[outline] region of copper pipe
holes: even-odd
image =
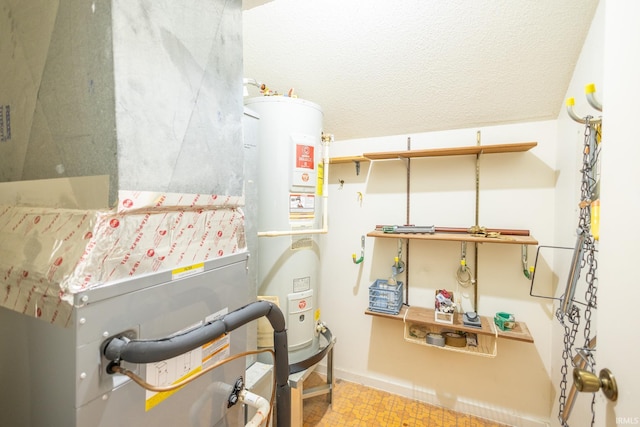
[[[483,228],[484,231],[488,233],[499,233],[503,235],[529,236],[531,231],[523,229],[505,229],[487,228]],[[469,233],[471,229],[467,228],[447,227],[435,227],[435,232],[452,233]]]

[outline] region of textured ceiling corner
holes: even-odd
[[[255,78],[282,94],[292,87],[300,97],[322,105],[325,129],[340,139],[380,136],[557,118],[565,92],[599,0],[541,1],[511,0],[454,1],[422,0],[391,2],[380,0],[353,2],[330,0],[319,2],[302,2],[295,0],[276,0],[243,12],[244,62],[245,77]]]

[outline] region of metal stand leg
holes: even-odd
[[[289,380],[289,384],[291,388],[291,426],[303,426],[303,400],[312,397],[325,394],[328,394],[330,405],[332,402],[332,393],[334,384],[333,365],[333,344],[332,342],[326,356],[327,364],[326,383],[319,386],[314,387],[304,390],[304,381],[314,370],[317,364],[303,371],[290,376]]]
[[[311,388],[307,390],[302,390],[302,399],[318,396],[319,395],[328,394],[329,398],[329,403],[333,402],[332,401],[333,379],[333,347],[327,352],[327,364],[326,383],[322,385]]]

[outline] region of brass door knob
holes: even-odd
[[[574,383],[578,391],[583,392],[597,392],[601,387],[604,394],[610,401],[617,401],[618,391],[617,384],[612,373],[606,368],[601,370],[599,376],[597,376],[593,373],[585,370],[576,368],[573,372]]]

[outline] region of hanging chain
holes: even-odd
[[[583,347],[587,356],[587,365],[591,372],[595,374],[595,359],[589,345],[591,338],[591,322],[592,310],[597,308],[597,262],[595,240],[590,228],[591,222],[591,204],[596,196],[597,186],[597,172],[599,149],[597,141],[600,128],[599,125],[592,125],[588,116],[585,127],[585,149],[583,155],[583,169],[582,200],[588,203],[581,208],[580,223],[581,231],[586,235],[584,255],[581,268],[587,267],[587,272],[585,278],[587,286],[585,293],[586,308],[584,314],[585,321],[584,330],[584,343]],[[595,421],[595,393],[593,393],[591,403],[592,427]]]
[[[597,192],[597,182],[596,173],[599,151],[598,142],[600,130],[599,125],[591,125],[591,117],[587,116],[585,124],[583,158],[582,169],[580,213],[577,233],[585,236],[583,245],[584,253],[580,267],[580,271],[586,270],[585,280],[587,287],[585,294],[586,307],[584,313],[584,326],[583,333],[585,342],[582,349],[587,356],[586,364],[592,372],[595,372],[595,360],[593,356],[593,350],[590,346],[591,336],[591,322],[592,310],[597,308],[597,265],[595,241],[590,229],[591,219],[591,203]],[[572,351],[580,322],[580,312],[576,305],[572,305],[571,312],[565,316],[559,308],[556,313],[556,317],[564,327],[564,345],[562,354],[563,364],[561,368],[561,375],[559,405],[559,419],[563,427],[568,427],[568,422],[561,417],[566,408],[566,393],[569,362],[574,365]],[[591,402],[591,427],[595,421],[595,392]]]
[[[562,415],[565,411],[565,407],[567,394],[567,380],[569,360],[572,358],[571,353],[580,322],[580,312],[577,306],[573,305],[570,313],[565,318],[560,307],[556,312],[556,316],[564,328],[564,338],[562,355],[563,363],[561,367],[561,374],[562,378],[560,384],[559,411],[558,417],[563,427],[568,427],[568,424],[562,420]]]

